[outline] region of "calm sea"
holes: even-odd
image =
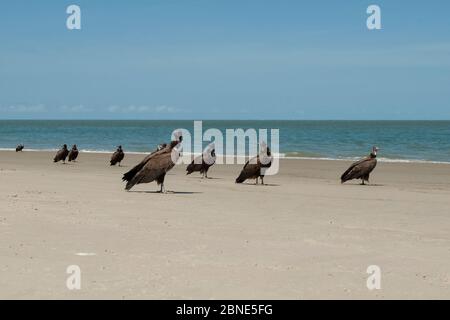
[[[209,128],[218,128],[224,133],[226,129],[248,128],[263,129],[280,129],[280,153],[286,157],[309,158],[352,159],[368,154],[373,145],[380,147],[379,157],[386,160],[397,161],[421,161],[450,162],[450,121],[203,121],[203,132]],[[0,120],[0,149],[13,149],[18,143],[23,143],[28,150],[55,150],[65,143],[70,146],[77,143],[79,150],[95,152],[112,152],[119,143],[128,152],[147,152],[154,149],[158,143],[169,141],[172,130],[179,128],[193,130],[193,121],[116,121],[98,120],[84,121]]]

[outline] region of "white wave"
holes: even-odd
[[[411,163],[434,164],[450,164],[450,162],[438,161],[425,160],[413,159],[399,159],[381,158],[377,158],[378,161],[384,163]],[[319,157],[286,157],[282,159],[291,160],[310,160],[333,161],[356,161],[362,158],[355,157],[341,158]]]
[[[332,161],[356,161],[362,159],[359,157],[334,158],[332,157],[312,157],[292,156],[288,156],[284,153],[274,153],[274,157],[281,159],[290,160],[309,160]],[[433,164],[450,164],[450,162],[442,161],[438,161],[418,159],[394,159],[390,158],[378,157],[378,161],[384,163],[410,163]],[[100,150],[80,149],[80,152],[84,153],[101,154],[112,154],[116,150]],[[60,149],[31,149],[25,148],[24,152],[55,152]],[[125,151],[126,154],[143,155],[147,155],[155,150],[141,151]],[[201,155],[201,153],[195,153],[183,152],[183,157],[195,157]],[[247,158],[252,157],[255,155],[236,155],[235,158]],[[15,148],[0,148],[0,151],[14,151],[15,153]],[[223,157],[226,155],[218,154],[217,153],[217,157]]]
[[[30,149],[25,147],[24,152],[26,151],[35,152],[54,152],[60,150],[58,149]],[[14,151],[14,153],[16,149],[14,148],[0,148],[0,151]]]

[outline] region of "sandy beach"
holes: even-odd
[[[64,165],[52,163],[54,152],[16,152],[1,151],[0,156],[0,299],[106,299],[307,299],[311,298],[362,299],[441,299],[450,297],[450,165],[434,164],[379,163],[371,178],[371,186],[360,186],[357,180],[341,186],[339,176],[350,164],[344,161],[282,160],[279,175],[266,177],[267,186],[236,185],[234,181],[242,165],[215,165],[209,172],[211,179],[201,179],[197,173],[186,177],[184,165],[175,167],[166,178],[166,188],[174,193],[156,194],[156,183],[140,185],[125,193],[121,175],[142,159],[143,155],[127,155],[121,167],[109,167],[109,154],[81,153],[77,162]],[[82,273],[82,290],[68,290],[66,286],[66,267],[78,264]],[[382,272],[381,289],[369,291],[366,285],[366,268],[371,265],[378,265]]]

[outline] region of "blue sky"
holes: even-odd
[[[242,119],[450,119],[450,2],[446,0],[416,1],[397,0],[393,1],[324,1],[182,0],[146,1],[61,1],[16,0],[2,1],[0,12],[0,119]],[[80,5],[82,13],[82,30],[69,31],[66,27],[66,7],[71,4]],[[382,11],[382,30],[370,31],[366,28],[366,8],[371,4],[378,4]]]

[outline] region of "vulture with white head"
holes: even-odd
[[[186,169],[187,173],[185,174],[189,175],[193,172],[200,172],[204,178],[208,178],[207,173],[210,167],[214,165],[216,160],[215,147],[214,143],[210,143],[204,151],[201,156],[196,157],[187,167]]]
[[[170,144],[163,147],[162,145],[157,148],[159,149],[149,155],[131,170],[124,174],[122,180],[127,182],[125,189],[129,191],[134,186],[137,184],[155,182],[162,187],[159,192],[165,193],[164,182],[165,177],[168,171],[172,169],[180,156],[182,151],[181,144],[183,138],[181,131],[176,131],[174,134],[174,139]]]
[[[341,179],[341,183],[345,183],[347,181],[355,179],[362,179],[362,185],[364,185],[366,180],[368,183],[370,174],[375,168],[377,164],[377,158],[376,160],[378,148],[374,146],[370,155],[354,163],[342,174]]]
[[[267,169],[271,166],[273,160],[270,149],[263,141],[260,146],[260,153],[255,157],[247,161],[238,177],[235,182],[238,183],[242,183],[248,179],[256,179],[256,184],[258,184],[258,178],[261,178],[262,185],[264,185],[264,174]]]

